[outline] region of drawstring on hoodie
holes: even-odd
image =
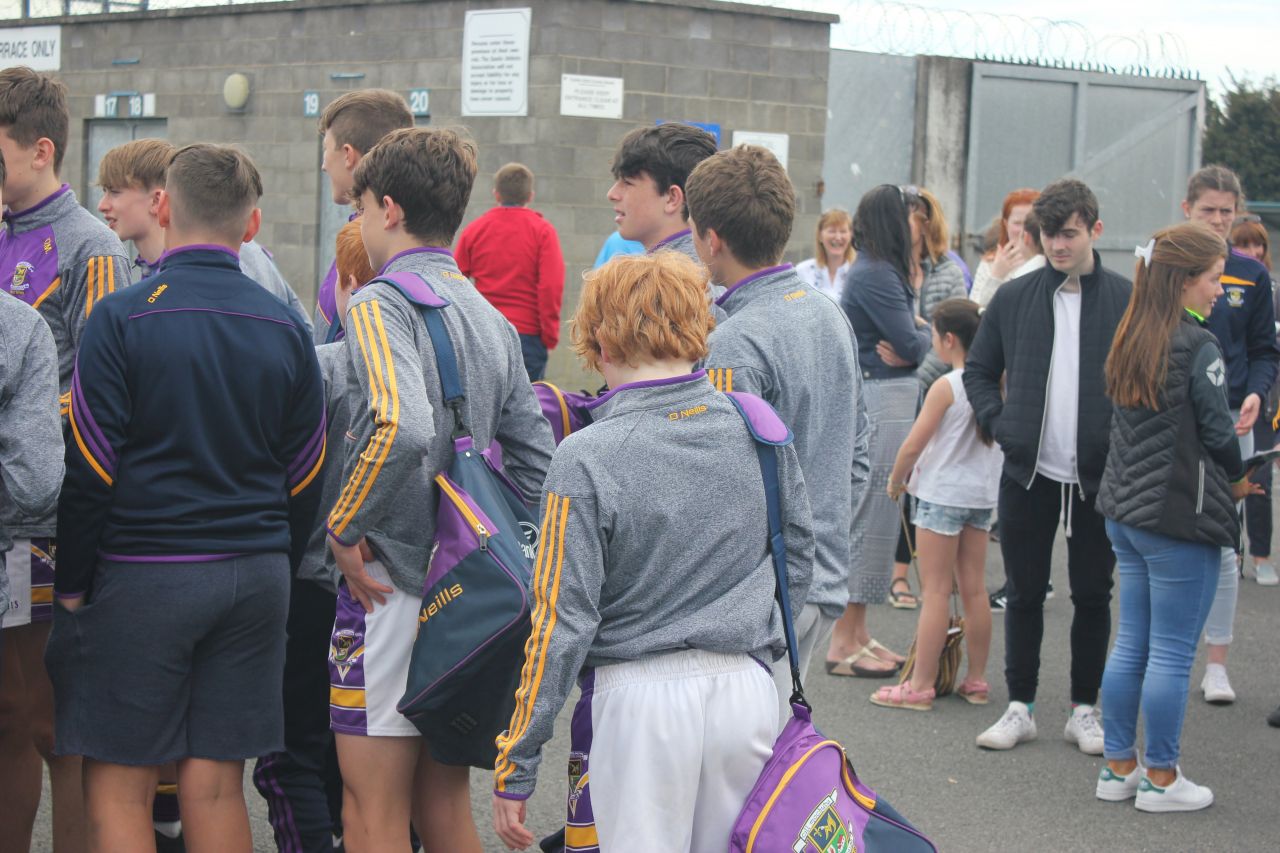
[[[1073,511],[1071,489],[1071,484],[1063,483],[1062,486],[1060,515],[1059,524],[1065,527],[1065,534],[1068,539],[1072,536],[1072,515]]]
[[[1074,485],[1078,493],[1080,502],[1085,504],[1085,495],[1082,487],[1079,483],[1071,484],[1063,482],[1062,487],[1061,504],[1059,524],[1065,528],[1065,534],[1068,539],[1072,536],[1073,497],[1072,492],[1072,486]]]

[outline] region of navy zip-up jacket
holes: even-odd
[[[325,455],[324,388],[310,336],[294,312],[240,271],[236,253],[219,246],[186,246],[165,255],[156,274],[99,302],[86,326],[73,375],[66,476],[59,505],[57,595],[65,599],[88,592],[98,558],[140,562],[191,562],[262,553],[290,553],[295,570],[315,519],[320,490],[319,471]]]
[[[1224,292],[1208,319],[1207,327],[1219,341],[1226,359],[1229,407],[1239,409],[1249,394],[1257,394],[1264,403],[1276,378],[1280,352],[1276,345],[1275,317],[1270,276],[1262,264],[1233,248],[1229,251],[1221,281]]]

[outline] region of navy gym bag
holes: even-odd
[[[509,723],[530,624],[529,587],[538,534],[536,520],[516,488],[475,444],[462,416],[463,393],[455,351],[439,310],[449,304],[414,273],[396,273],[377,279],[392,284],[422,311],[435,355],[446,407],[452,412],[454,453],[449,467],[435,478],[439,493],[435,541],[431,551],[405,693],[397,707],[427,739],[433,758],[444,764],[492,768],[496,757],[495,738]]]

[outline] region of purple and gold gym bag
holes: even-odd
[[[447,469],[435,478],[438,494],[435,539],[430,555],[405,693],[396,707],[426,738],[434,759],[444,764],[491,768],[496,758],[495,736],[507,726],[515,705],[515,692],[530,626],[529,586],[538,533],[536,518],[488,452],[477,450],[463,416],[464,395],[453,345],[440,313],[449,304],[414,273],[393,273],[380,279],[394,285],[421,310],[434,350],[446,408],[453,414],[453,457]]]
[[[781,610],[793,685],[791,701],[793,716],[775,742],[774,749],[734,825],[729,844],[730,853],[936,853],[935,846],[882,799],[859,781],[841,744],[822,735],[812,724],[811,708],[803,696],[788,589],[785,542],[782,531],[776,449],[791,442],[793,436],[769,406],[753,395],[731,392],[727,395],[741,412],[754,438],[765,486],[769,528],[769,541],[775,569],[777,599]]]
[[[588,405],[595,397],[587,392],[568,392],[545,380],[532,382],[534,391],[544,415],[551,426],[555,443],[558,446],[566,436],[583,428],[593,421]]]

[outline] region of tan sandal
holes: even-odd
[[[826,670],[829,675],[841,677],[870,678],[889,678],[894,676],[899,672],[900,666],[892,666],[888,669],[877,669],[859,665],[858,661],[870,659],[878,663],[890,663],[879,658],[872,652],[872,644],[864,646],[855,653],[840,661],[826,661]]]

